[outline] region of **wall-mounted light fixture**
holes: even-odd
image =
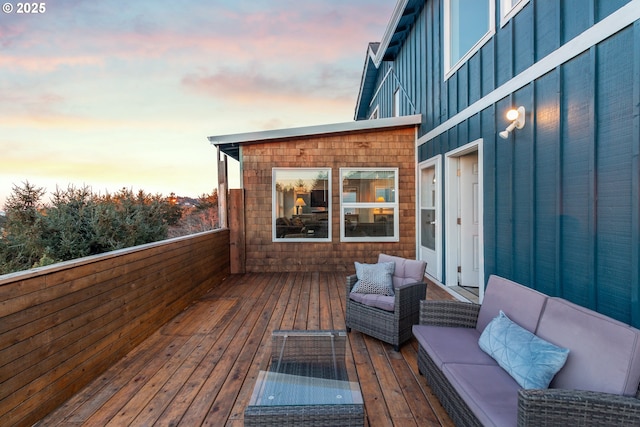
[[[522,105],[516,109],[512,109],[508,111],[506,115],[507,119],[511,121],[511,123],[505,130],[499,133],[499,136],[504,139],[508,138],[510,132],[511,132],[515,129],[522,129],[525,124],[525,109]]]

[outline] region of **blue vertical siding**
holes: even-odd
[[[496,206],[497,188],[497,166],[498,162],[497,153],[497,144],[490,143],[495,137],[497,130],[496,106],[494,105],[483,110],[480,114],[483,138],[489,143],[483,145],[484,195],[484,201],[485,211],[483,228],[484,230],[484,241],[485,249],[484,253],[485,269],[486,272],[497,272],[499,263],[498,260],[498,253],[497,232],[499,227],[498,218],[493,209],[489,212],[486,212],[486,206]]]
[[[466,63],[456,74],[457,79],[456,86],[457,93],[456,112],[463,110],[469,106],[469,63]]]
[[[534,149],[535,169],[533,178],[534,186],[534,203],[536,215],[534,226],[533,281],[541,292],[557,296],[561,293],[559,269],[561,264],[559,247],[560,239],[560,227],[561,179],[560,108],[560,73],[557,71],[549,73],[538,80],[535,85],[535,108],[533,119],[536,131],[534,135]]]
[[[561,26],[561,36],[562,44],[567,42],[590,27],[594,22],[594,0],[587,1],[583,0],[564,0],[560,2],[561,6]]]
[[[502,85],[513,77],[513,68],[514,54],[509,54],[507,55],[496,55],[495,59],[497,83],[498,86]],[[493,39],[495,42],[497,52],[507,52],[514,53],[512,25],[507,25],[502,31],[498,31]]]
[[[470,105],[481,99],[482,93],[482,82],[483,76],[481,59],[482,55],[476,55],[469,61],[468,66],[469,71],[468,75],[466,93],[467,91],[467,105]]]
[[[640,52],[640,22],[635,22],[633,29],[633,47],[632,51],[634,52],[632,78],[633,83],[632,90],[633,119],[631,125],[633,128],[632,135],[631,160],[631,202],[631,247],[630,256],[632,261],[630,291],[631,318],[632,324],[636,325],[640,324],[640,260],[640,225]]]
[[[511,29],[513,41],[514,61],[513,67],[514,75],[516,75],[533,65],[534,61],[535,44],[534,33],[534,25],[533,7],[525,8],[508,22],[502,31]]]
[[[594,246],[592,230],[593,207],[592,178],[591,174],[593,134],[591,129],[593,105],[591,63],[591,52],[586,52],[563,65],[562,70],[562,93],[561,126],[562,156],[561,168],[562,174],[561,192],[562,196],[561,217],[561,250],[562,254],[561,277],[562,295],[581,305],[591,307],[595,305],[592,279],[593,279]]]
[[[603,19],[623,6],[631,0],[600,0],[595,3],[596,12],[595,10],[597,23]]]
[[[419,146],[418,162],[452,150],[479,138],[483,138],[484,202],[484,274],[500,274],[551,295],[559,296],[636,326],[640,324],[640,22],[628,27]],[[418,136],[425,135],[527,69],[624,5],[631,0],[532,0],[502,28],[497,23],[495,35],[448,79],[444,78],[442,49],[443,41],[443,1],[428,0],[414,23],[412,30],[395,60],[381,64],[378,74],[379,94],[371,108],[380,103],[381,117],[391,116],[392,95],[397,85],[393,79],[382,80],[391,67],[406,91],[409,101],[402,103],[402,114],[422,113],[424,119]],[[527,108],[526,126],[504,141],[496,134],[508,125],[503,113],[519,104]],[[499,24],[499,7],[495,21]]]
[[[560,1],[544,2],[535,1],[530,8],[533,9],[535,30],[533,39],[535,42],[535,61],[540,60],[555,50],[560,47],[561,37],[561,25],[560,21],[562,18]]]
[[[604,42],[597,49],[597,98],[596,126],[597,201],[596,208],[597,230],[596,237],[597,257],[595,283],[611,283],[606,288],[598,287],[597,292],[598,310],[611,315],[619,312],[626,317],[630,317],[630,307],[626,302],[631,300],[631,272],[633,267],[632,252],[632,178],[633,122],[628,119],[633,116],[634,108],[632,96],[627,95],[634,84],[633,80],[633,56],[627,54],[627,46],[633,46],[633,29],[631,28]]]
[[[514,224],[514,203],[513,199],[514,191],[513,168],[513,148],[511,140],[496,139],[496,135],[491,135],[489,141],[495,141],[495,168],[496,192],[494,204],[487,213],[485,202],[485,216],[495,216],[495,221],[497,226],[495,239],[496,247],[496,274],[506,277],[513,277],[514,268],[513,255],[514,234],[513,230]],[[506,120],[503,113],[510,109],[512,104],[508,98],[496,103],[496,111],[501,113],[496,115],[498,129],[506,127]]]
[[[531,260],[533,239],[532,226],[535,222],[534,216],[535,212],[534,205],[533,182],[532,178],[535,165],[533,154],[534,140],[534,125],[531,121],[533,114],[530,110],[527,117],[530,124],[518,132],[518,139],[512,138],[504,142],[511,143],[512,155],[513,218],[514,218],[512,237],[513,241],[512,246],[513,279],[521,283],[532,284]],[[533,105],[533,84],[524,87],[513,94],[511,106],[525,105],[529,106]]]
[[[496,88],[496,78],[495,55],[494,41],[490,41],[482,47],[479,54],[480,55],[482,78],[482,95],[485,96],[491,92]]]

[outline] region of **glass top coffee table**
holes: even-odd
[[[319,426],[337,425],[342,426],[364,426],[364,408],[359,383],[349,381],[345,364],[346,331],[274,331],[272,338],[272,352],[269,370],[259,372],[252,396],[244,414],[244,426],[280,426],[284,425]]]

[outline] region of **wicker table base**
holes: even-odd
[[[260,371],[251,399],[244,413],[244,426],[364,426],[364,407],[358,382],[349,382],[344,360],[346,333],[342,331],[275,331],[273,335],[272,356],[269,371]]]

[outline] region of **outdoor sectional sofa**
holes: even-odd
[[[413,333],[419,344],[418,367],[456,425],[463,426],[561,426],[597,425],[616,426],[640,426],[640,395],[638,391],[640,380],[640,331],[627,325],[563,299],[551,297],[503,278],[490,276],[482,305],[453,301],[421,301],[420,324],[413,327]],[[569,351],[564,364],[553,378],[548,388],[524,388],[486,352],[478,345],[484,330],[488,328],[483,339],[486,347],[486,337],[492,335],[495,317],[503,318],[501,311],[518,327],[535,334],[534,340],[540,339]],[[494,340],[508,346],[509,335]],[[526,345],[517,344],[516,351],[527,349]]]

